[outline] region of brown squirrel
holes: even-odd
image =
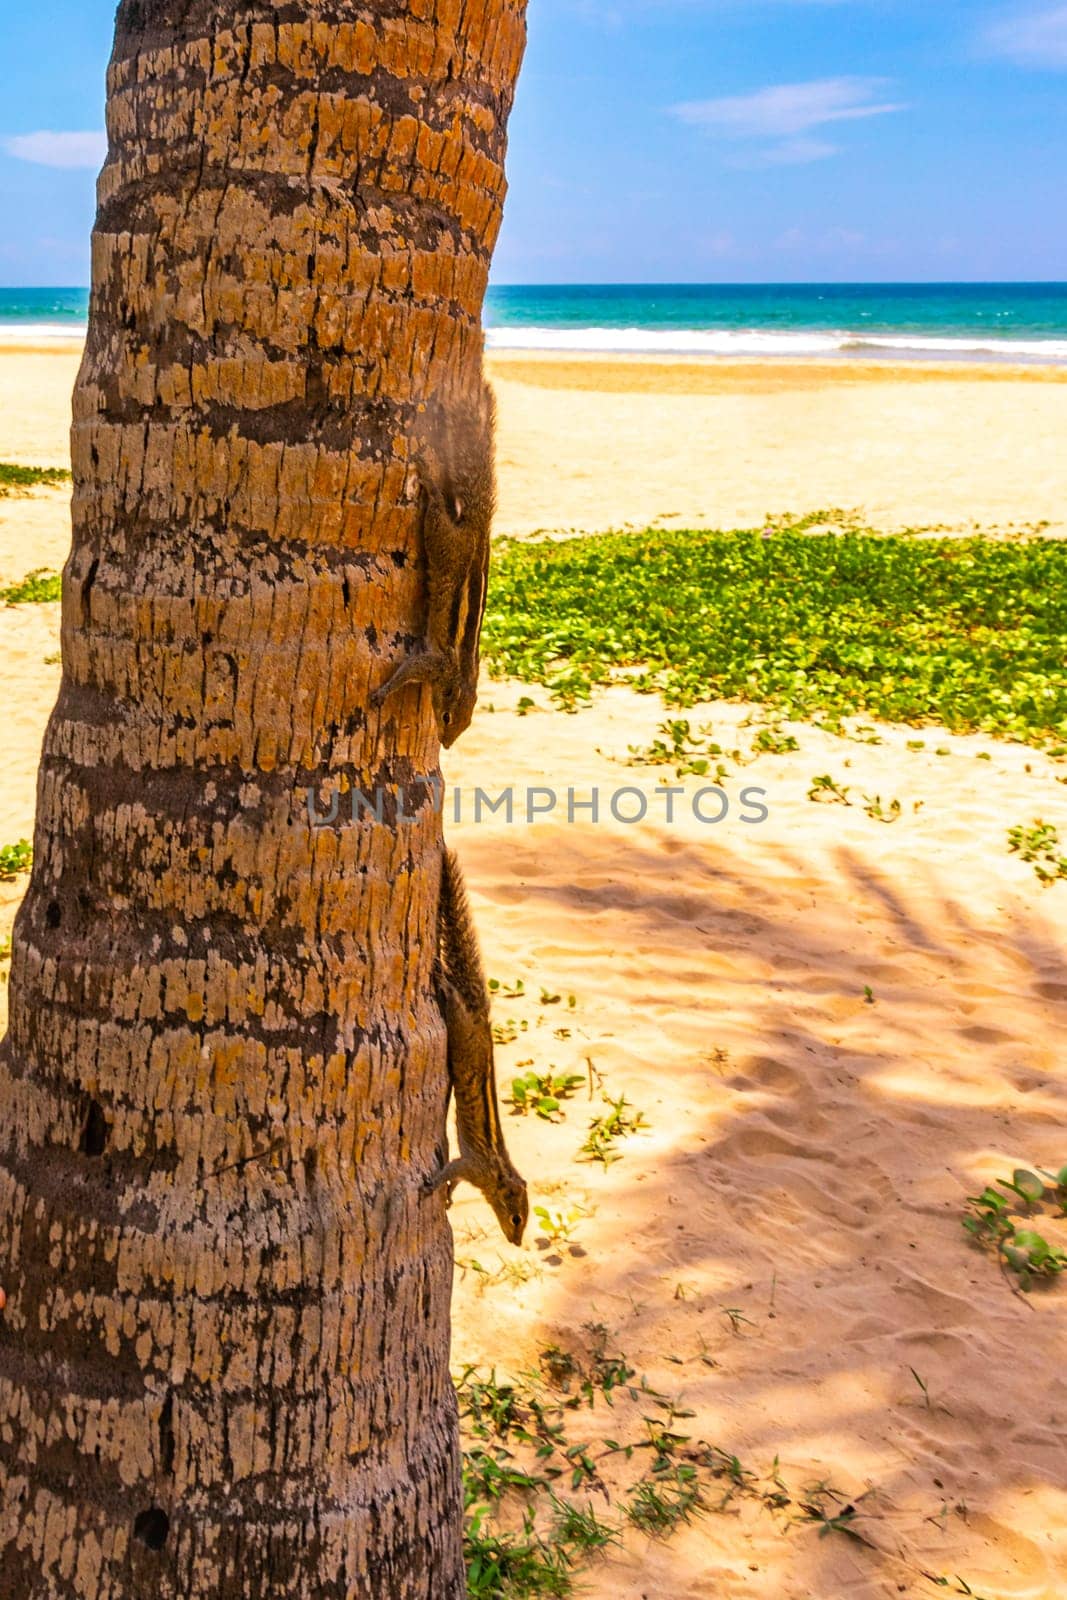
[[[473,401],[448,410],[438,431],[441,442],[432,448],[439,464],[433,471],[422,454],[417,466],[426,501],[422,532],[428,575],[428,613],[424,649],[407,656],[370,698],[377,708],[406,683],[429,683],[440,741],[449,748],[471,722],[477,695],[480,633],[487,592],[491,524],[495,506],[493,451],[495,405],[491,390],[481,381]]]
[[[456,1185],[464,1179],[479,1188],[491,1206],[504,1233],[512,1244],[521,1243],[529,1212],[527,1186],[510,1161],[502,1130],[496,1089],[489,1001],[477,936],[458,858],[446,847],[443,856],[439,909],[437,980],[446,1022],[450,1089],[455,1095],[457,1133],[460,1151],[426,1186],[433,1191],[445,1184],[449,1200]]]

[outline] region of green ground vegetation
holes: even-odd
[[[1067,543],[1054,540],[883,536],[851,526],[839,513],[823,513],[759,530],[627,532],[534,542],[502,541],[497,545],[482,647],[493,674],[547,686],[557,704],[572,707],[600,684],[623,680],[680,708],[714,697],[763,702],[788,717],[809,719],[862,714],[913,725],[936,723],[958,732],[978,731],[1047,748],[1067,747]],[[837,531],[815,536],[804,529],[836,521]]]
[[[44,569],[36,569],[28,573],[19,583],[0,589],[0,602],[11,605],[25,603],[58,602],[61,598],[61,576],[48,572]]]
[[[71,472],[65,468],[26,466],[0,461],[0,495],[40,486],[52,487],[71,481]]]

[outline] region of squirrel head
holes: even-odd
[[[501,1173],[500,1182],[495,1185],[491,1198],[492,1208],[507,1239],[515,1245],[521,1244],[529,1213],[527,1186],[525,1182],[516,1172]]]
[[[432,694],[435,715],[441,743],[445,748],[449,748],[471,724],[477,697],[477,685],[456,684],[443,681],[433,685]]]

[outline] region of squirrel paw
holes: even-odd
[[[467,1175],[466,1164],[463,1158],[459,1157],[449,1162],[423,1184],[424,1193],[432,1193],[443,1187],[446,1192],[446,1205],[450,1206],[455,1188]]]
[[[371,707],[380,708],[388,697],[408,683],[437,683],[447,674],[450,664],[446,657],[435,651],[423,650],[408,655],[381,685],[371,693],[369,699]]]
[[[439,1179],[426,1181],[422,1186],[422,1194],[427,1197],[436,1193],[443,1188],[444,1192],[446,1209],[450,1208],[453,1200],[454,1186],[450,1181],[446,1183]]]

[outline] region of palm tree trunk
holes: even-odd
[[[41,755],[34,871],[13,939],[10,1027],[0,1057],[0,1590],[17,1598],[451,1600],[464,1595],[456,1411],[448,1370],[451,1242],[441,1199],[420,1188],[440,1159],[446,1086],[442,1026],[432,994],[440,823],[422,779],[436,774],[437,741],[426,691],[417,722],[398,720],[414,691],[371,713],[368,695],[420,627],[419,495],[409,447],[424,400],[466,392],[481,370],[480,311],[503,199],[505,127],[524,40],[523,1],[122,0],[108,87],[109,157],[100,180],[89,335],[73,406],[74,536],[63,589],[63,682]],[[385,792],[381,814],[343,798],[332,825],[315,826],[333,794]]]

